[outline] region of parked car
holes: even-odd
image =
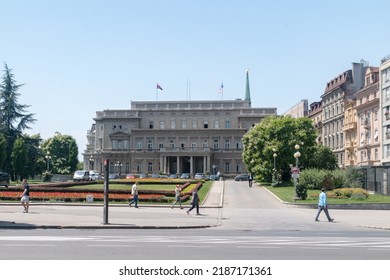
[[[247,174],[239,174],[241,175],[237,175],[234,179],[236,181],[248,181],[249,177],[249,175]]]
[[[152,173],[150,177],[155,179],[158,178],[159,178],[159,174],[153,173],[153,175]]]
[[[119,179],[119,175],[114,173],[110,173],[109,176],[109,180],[114,179]]]
[[[174,179],[178,178],[177,174],[170,174],[169,178]]]
[[[148,178],[148,175],[145,173],[141,173],[139,177],[139,178],[143,179],[141,178]]]
[[[196,179],[204,179],[204,174],[202,173],[196,173],[194,177]]]
[[[0,185],[5,186],[7,188],[9,185],[10,178],[8,173],[4,172],[0,172]]]
[[[94,171],[90,171],[89,175],[89,179],[92,181],[98,180],[102,180],[102,177],[98,172]]]
[[[214,174],[213,174],[209,176],[209,180],[219,180],[219,179],[218,175]]]
[[[182,179],[189,179],[190,178],[190,174],[188,173],[182,173],[181,178]]]
[[[75,182],[78,181],[88,181],[90,180],[89,171],[83,170],[77,170],[74,174],[73,179]]]
[[[161,174],[163,175],[159,175],[159,178],[163,179],[167,179],[170,177],[167,175]]]
[[[134,179],[135,178],[135,174],[127,174],[126,177],[126,179]]]

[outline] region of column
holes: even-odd
[[[193,156],[190,156],[190,176],[194,176],[193,163]]]

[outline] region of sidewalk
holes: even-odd
[[[196,215],[196,208],[187,214],[188,206],[181,210],[179,206],[171,209],[170,205],[147,205],[139,204],[139,208],[130,207],[126,205],[109,204],[108,211],[108,218],[105,219],[103,204],[99,205],[93,204],[55,204],[31,203],[29,213],[23,213],[23,206],[19,203],[0,204],[0,229],[9,229],[56,228],[167,228],[198,228],[215,227],[220,225],[224,181],[216,181],[200,208],[200,215]]]
[[[173,209],[168,205],[147,205],[139,204],[139,208],[129,207],[125,205],[110,204],[108,210],[108,224],[105,223],[103,205],[89,204],[48,204],[32,202],[29,213],[23,213],[23,208],[20,203],[0,203],[0,229],[23,229],[46,228],[149,228],[163,229],[194,228],[204,228],[217,227],[221,225],[224,190],[225,181],[216,181],[200,208],[201,215],[196,215],[196,209],[187,214],[188,205],[182,210],[178,206]],[[358,227],[390,230],[390,211],[373,209],[357,210],[337,209],[330,205],[329,209],[336,223]],[[303,208],[292,205],[287,205],[280,201],[280,208],[295,208],[305,212],[311,218],[316,210],[312,208]],[[264,190],[264,196],[273,196],[271,192]],[[263,209],[268,211],[273,209]]]

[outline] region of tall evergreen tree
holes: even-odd
[[[19,85],[15,82],[12,70],[8,68],[6,62],[5,65],[4,74],[2,78],[2,82],[0,85],[0,128],[6,139],[7,144],[6,147],[6,158],[3,166],[5,171],[13,174],[12,159],[12,151],[15,141],[19,135],[21,135],[24,130],[31,127],[28,125],[35,123],[34,114],[26,112],[29,105],[18,104],[18,97],[20,96],[19,89],[24,85]]]

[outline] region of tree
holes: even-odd
[[[15,141],[12,153],[12,163],[14,170],[15,178],[19,177],[18,176],[18,174],[21,180],[26,175],[27,157],[27,149],[26,144],[23,138],[22,137],[18,137]]]
[[[317,145],[315,148],[313,155],[309,159],[309,164],[310,168],[322,169],[329,170],[334,170],[338,168],[337,158],[330,148],[322,145]]]
[[[5,137],[7,143],[6,148],[6,156],[4,164],[5,170],[12,174],[12,151],[14,143],[18,136],[20,136],[24,130],[30,128],[29,124],[35,123],[34,114],[26,113],[26,109],[30,106],[20,104],[18,103],[19,91],[22,85],[17,85],[12,74],[12,70],[8,68],[7,64],[5,64],[4,76],[0,88],[0,128]]]
[[[316,145],[315,140],[317,136],[311,120],[307,117],[301,118],[293,118],[290,116],[271,116],[262,120],[262,122],[253,127],[244,135],[242,140],[244,148],[243,151],[243,160],[249,172],[255,174],[256,178],[263,180],[271,181],[274,161],[273,153],[277,155],[275,159],[276,170],[281,174],[283,180],[288,180],[291,176],[291,165],[295,165],[294,153],[296,152],[295,145],[299,145],[299,151],[301,155],[299,159],[299,167],[304,168],[309,167],[311,158],[316,149]]]
[[[64,174],[68,174],[72,173],[77,169],[78,159],[78,147],[75,139],[71,136],[67,135],[63,135],[57,132],[55,136],[46,140],[43,144],[43,151],[45,155],[50,155],[51,158],[49,159],[51,164],[50,171],[53,173]]]
[[[0,133],[0,170],[4,169],[3,168],[3,165],[5,161],[6,157],[6,151],[7,143],[5,138],[3,134]]]

